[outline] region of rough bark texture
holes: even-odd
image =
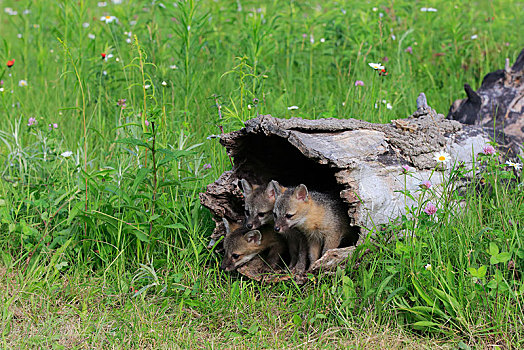
[[[479,89],[475,92],[470,85],[465,84],[466,99],[456,100],[450,108],[447,118],[459,121],[464,124],[482,126],[494,134],[498,144],[504,148],[511,157],[520,153],[524,138],[524,107],[524,48],[511,68],[508,59],[504,68],[490,73],[485,76]],[[495,124],[495,133],[492,131]]]
[[[254,184],[264,185],[274,179],[287,187],[303,183],[313,190],[336,192],[347,206],[347,212],[352,224],[361,228],[362,237],[376,230],[377,226],[388,223],[406,212],[406,206],[413,206],[414,202],[399,192],[404,190],[415,191],[421,182],[430,178],[436,189],[442,181],[446,171],[434,171],[437,165],[433,154],[441,150],[449,153],[454,164],[463,163],[465,167],[471,167],[472,156],[480,153],[493,134],[493,123],[488,120],[495,110],[503,115],[506,122],[503,130],[497,119],[496,127],[497,133],[505,132],[503,140],[514,156],[519,153],[517,145],[522,145],[523,102],[518,93],[522,98],[522,70],[524,60],[522,52],[517,62],[510,71],[517,75],[505,76],[503,81],[486,78],[479,92],[483,103],[474,119],[469,111],[470,102],[462,102],[461,107],[451,109],[450,115],[460,121],[447,119],[428,106],[423,93],[417,100],[417,111],[407,118],[394,120],[389,124],[376,124],[354,119],[341,120],[337,119],[304,120],[299,118],[279,119],[266,115],[247,121],[244,128],[222,136],[220,141],[234,161],[234,169],[223,173],[217,181],[209,185],[206,192],[200,194],[201,203],[214,214],[217,225],[212,235],[210,245],[214,245],[224,233],[221,217],[237,221],[243,220],[243,198],[238,183],[243,178]],[[292,276],[284,271],[270,271],[261,259],[256,258],[237,270],[242,274],[256,280],[277,281],[293,278],[300,283],[308,279],[306,275]],[[332,271],[337,266],[343,266],[356,248],[351,246],[328,251],[321,259],[312,265],[309,272]],[[484,103],[484,98],[501,97],[498,108],[488,106],[489,102]],[[402,165],[411,167],[412,176],[404,176]],[[497,93],[488,92],[488,84],[493,80]],[[510,89],[513,97],[504,97],[505,89]],[[521,133],[513,132],[516,127]]]

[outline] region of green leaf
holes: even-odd
[[[445,320],[449,320],[450,316],[448,315],[443,311],[439,309],[437,305],[436,305],[432,307],[424,306],[416,306],[409,308],[405,309],[411,312],[420,316],[424,316],[428,318],[432,318],[434,316],[432,315],[437,315],[443,319]]]
[[[432,300],[422,288],[415,278],[412,275],[411,279],[414,286],[420,296],[425,300],[428,305],[433,306],[435,305],[434,301]]]
[[[489,244],[489,248],[488,253],[492,256],[494,256],[498,254],[499,253],[499,249],[495,242],[490,242]]]
[[[81,212],[83,207],[85,207],[85,202],[77,202],[70,211],[66,222],[67,225],[70,225],[73,219]]]
[[[146,234],[141,231],[134,229],[132,231],[135,235],[140,241],[148,243],[150,242],[149,238]]]
[[[137,188],[143,181],[150,172],[150,169],[146,168],[140,168],[136,176],[132,186],[132,191],[135,192],[136,192]]]
[[[508,262],[511,258],[511,253],[507,252],[503,252],[499,254],[498,254],[497,258],[499,262],[504,263]]]
[[[413,324],[413,326],[418,327],[441,327],[441,324],[430,321],[418,321]]]
[[[164,228],[178,229],[182,229],[187,230],[186,226],[182,225],[184,224],[178,223],[173,224],[163,225]]]
[[[398,287],[389,294],[385,302],[384,301],[384,305],[388,303],[398,294],[406,291],[406,288],[404,287]]]
[[[125,139],[120,139],[115,141],[115,143],[120,143],[134,146],[138,146],[145,147],[149,149],[150,149],[150,146],[146,143],[138,139],[132,138],[123,138]]]
[[[463,342],[464,341],[461,341],[457,344],[458,348],[458,349],[463,350],[471,350],[471,347]]]
[[[460,315],[462,310],[460,304],[457,300],[457,299],[445,292],[434,287],[432,287],[433,290],[441,301],[446,305],[448,306],[447,311],[451,313],[452,312],[456,315]]]
[[[378,301],[382,293],[382,292],[389,282],[395,275],[393,274],[389,276],[383,281],[382,281],[378,288],[375,299],[376,300]]]
[[[497,288],[498,284],[496,280],[494,279],[490,280],[487,284],[487,287],[491,289],[493,289]]]
[[[477,279],[479,274],[477,269],[470,267],[469,266],[468,270],[473,277],[477,277]]]
[[[478,275],[476,277],[480,278],[484,278],[486,276],[487,270],[487,266],[483,265],[478,268]]]
[[[247,328],[247,332],[252,335],[257,333],[259,330],[259,326],[255,323],[254,322],[248,330]]]
[[[302,319],[298,314],[294,314],[292,318],[293,323],[297,326],[301,326],[302,324]]]
[[[182,157],[195,153],[183,150],[175,150],[161,149],[157,151],[159,152],[157,153],[162,153],[165,155],[163,159],[160,160],[157,164],[158,167],[169,163],[172,161],[177,160]]]

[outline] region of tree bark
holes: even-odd
[[[524,48],[520,53],[514,64],[510,68],[509,59],[506,59],[505,68],[490,73],[485,76],[479,89],[475,92],[470,85],[465,84],[466,99],[456,100],[451,106],[447,118],[458,121],[464,124],[481,126],[488,130],[497,143],[501,146],[510,157],[514,157],[521,152],[524,139],[524,96]]]

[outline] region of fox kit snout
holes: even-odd
[[[256,256],[267,251],[266,261],[270,267],[275,268],[280,261],[286,250],[286,245],[284,240],[276,235],[271,229],[251,230],[247,229],[236,223],[230,223],[224,217],[223,221],[226,228],[226,233],[223,244],[225,249],[224,258],[221,267],[223,270],[230,271],[237,269],[251,260]]]

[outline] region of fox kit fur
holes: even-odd
[[[241,181],[245,202],[245,226],[249,229],[257,229],[265,225],[273,228],[274,221],[273,218],[273,210],[277,194],[274,187],[269,185],[265,187],[249,184],[248,180],[242,179]],[[296,230],[290,230],[284,235],[288,242],[290,259],[289,269],[301,272],[306,270],[307,264],[307,242],[303,234]]]
[[[286,188],[279,185],[277,181],[272,181],[270,184],[278,194],[274,207],[274,213],[275,231],[280,232],[285,232],[293,228],[300,230],[307,238],[309,246],[309,258],[311,264],[320,258],[329,249],[337,248],[341,242],[342,238],[353,233],[348,216],[341,202],[332,196],[322,193],[308,190],[306,186],[302,184],[293,188]]]
[[[287,249],[285,240],[274,232],[270,226],[260,230],[253,230],[245,229],[242,225],[235,223],[230,223],[224,217],[223,221],[226,228],[226,233],[223,244],[225,249],[224,257],[221,268],[227,271],[232,271],[243,265],[251,260],[257,255],[266,252],[265,260],[271,268],[275,268],[285,254]]]

